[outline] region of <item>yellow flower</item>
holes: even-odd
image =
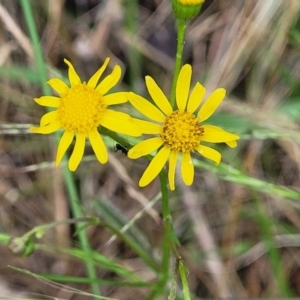
[[[81,81],[73,66],[68,60],[64,60],[68,67],[68,75],[70,83],[70,87],[63,81],[58,78],[52,78],[47,82],[59,95],[59,97],[51,96],[44,96],[33,99],[40,105],[55,108],[55,110],[47,113],[40,119],[40,128],[32,127],[29,129],[36,133],[49,134],[61,129],[65,130],[59,142],[56,159],[56,166],[58,165],[75,137],[76,137],[75,145],[68,164],[71,171],[75,171],[83,157],[86,137],[88,138],[96,156],[100,163],[106,163],[108,159],[108,154],[102,138],[97,129],[100,125],[118,133],[125,134],[131,136],[140,136],[141,133],[128,114],[111,110],[107,106],[128,102],[127,92],[119,92],[106,95],[109,90],[116,85],[121,76],[121,69],[117,64],[114,68],[111,74],[107,76],[98,84],[99,79],[105,70],[109,61],[108,57],[101,68],[91,77],[87,83]]]
[[[140,187],[148,185],[158,174],[169,159],[169,165],[168,178],[171,190],[175,190],[175,172],[178,156],[182,155],[181,168],[181,172],[183,180],[186,185],[192,185],[194,177],[194,167],[191,158],[191,153],[196,151],[203,156],[213,161],[218,165],[221,159],[221,154],[217,151],[209,147],[202,144],[202,142],[219,143],[225,143],[232,148],[236,147],[239,136],[228,132],[216,126],[210,125],[202,125],[214,112],[224,98],[226,91],[221,88],[215,90],[208,98],[206,102],[202,105],[197,114],[195,113],[199,106],[205,94],[205,88],[199,83],[196,84],[190,95],[189,94],[192,73],[192,69],[190,65],[186,64],[182,68],[179,75],[176,88],[176,99],[177,109],[173,110],[168,100],[162,91],[150,76],[146,76],[146,86],[151,96],[157,107],[152,104],[144,98],[131,92],[128,97],[131,104],[144,115],[155,122],[151,122],[135,119],[134,121],[139,127],[143,133],[150,134],[155,134],[159,135],[139,143],[129,150],[128,157],[135,159],[148,154],[159,149],[142,176],[139,182]]]

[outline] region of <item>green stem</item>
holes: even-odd
[[[154,299],[159,295],[163,293],[166,285],[169,278],[169,271],[170,257],[171,249],[176,248],[175,243],[176,238],[173,232],[172,220],[169,207],[169,203],[167,181],[167,176],[164,168],[160,173],[160,177],[162,200],[163,229],[164,229],[162,246],[163,250],[162,259],[162,268],[159,281],[155,287],[152,292],[147,298],[149,300]],[[182,63],[182,56],[184,44],[185,31],[187,22],[183,20],[178,20],[178,31],[177,48],[174,73],[171,92],[170,103],[174,109],[175,104],[176,86],[178,78]]]
[[[138,81],[141,80],[141,57],[139,52],[134,46],[129,48],[127,54],[128,58],[129,68],[128,77],[129,75],[129,83],[132,89],[136,91],[140,89],[141,83]],[[130,12],[130,13],[125,14],[125,24],[126,28],[130,33],[133,37],[138,31],[139,27],[138,20],[139,20],[138,15],[139,11],[138,10],[138,0],[129,0],[124,3],[125,7],[125,11]]]
[[[169,207],[168,189],[167,180],[167,174],[164,168],[160,173],[159,177],[161,186],[162,204],[163,228],[163,236],[162,247],[163,251],[162,256],[161,271],[159,280],[152,292],[147,298],[147,300],[156,299],[158,295],[160,295],[164,293],[167,282],[169,278],[169,270],[171,247],[172,239],[171,238],[172,220]]]
[[[80,218],[84,215],[75,184],[73,176],[67,167],[64,167],[63,170],[64,177],[67,184],[67,187],[72,213],[75,218]],[[92,280],[91,282],[91,286],[93,294],[100,296],[101,294],[99,285],[93,281],[97,279],[97,275],[96,268],[92,259],[86,259],[85,261],[88,278]],[[91,250],[89,242],[86,231],[80,224],[76,223],[76,229],[78,233],[79,241],[81,247],[85,254],[89,257]]]
[[[175,104],[176,86],[178,78],[182,63],[182,58],[184,43],[185,33],[187,22],[187,21],[182,20],[178,20],[178,28],[177,47],[175,63],[174,73],[170,98],[170,102],[173,108],[174,108]]]
[[[125,147],[129,149],[134,146],[130,143],[129,143],[127,138],[125,138],[118,134],[102,126],[101,126],[99,131],[101,134],[109,137],[117,143],[119,143]]]
[[[161,195],[162,193],[162,204],[163,226],[164,230],[163,237],[163,242],[162,246],[163,246],[162,269],[162,274],[165,281],[167,281],[169,274],[170,251],[171,247],[171,238],[172,220],[169,207],[168,189],[167,180],[166,181],[167,175],[165,169],[163,169],[160,173]]]
[[[179,262],[179,267],[178,265],[179,272],[181,279],[183,291],[184,300],[191,300],[189,289],[189,287],[186,275],[186,270],[184,265],[181,259]]]
[[[50,90],[49,86],[45,84],[47,80],[47,70],[44,61],[37,31],[36,25],[35,23],[30,0],[21,0],[21,4],[30,36],[32,42],[34,53],[35,60],[38,71],[40,82],[41,87],[43,91],[45,94],[49,94]]]
[[[42,51],[40,46],[39,37],[34,19],[34,17],[30,0],[21,0],[21,4],[32,42],[34,50],[35,60],[36,58],[37,67],[41,81],[41,86],[43,90],[44,94],[50,94],[50,89],[44,84],[47,80],[47,72],[45,63],[43,58]],[[84,216],[75,184],[74,179],[67,167],[64,167],[63,170],[64,177],[68,191],[71,208],[74,218],[80,218]],[[88,259],[85,262],[88,276],[92,283],[91,284],[92,290],[95,295],[100,295],[100,290],[99,285],[95,283],[95,279],[97,279],[96,268],[92,260]],[[90,247],[87,235],[85,230],[81,229],[81,226],[76,222],[76,226],[78,233],[80,246],[89,258]],[[60,134],[55,134],[56,141],[58,142],[60,138]]]

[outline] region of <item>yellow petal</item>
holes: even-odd
[[[57,111],[55,110],[56,111],[52,111],[47,113],[43,115],[40,121],[40,125],[41,127],[46,125],[55,121],[57,121]]]
[[[99,80],[99,79],[105,70],[109,62],[110,58],[108,56],[104,62],[101,68],[97,71],[96,72],[90,79],[87,84],[90,87],[94,89],[96,86]]]
[[[77,168],[83,156],[84,152],[85,145],[85,141],[86,135],[81,133],[77,133],[76,138],[76,140],[73,152],[69,160],[69,164],[68,164],[70,171],[75,171]]]
[[[108,154],[105,145],[101,136],[97,130],[93,130],[93,131],[89,133],[89,139],[91,143],[91,145],[97,158],[99,162],[103,164],[107,162],[108,160]]]
[[[151,122],[134,118],[132,118],[133,123],[136,124],[140,131],[144,134],[160,134],[162,129],[162,126]]]
[[[201,141],[203,141],[213,143],[218,143],[229,142],[237,140],[240,138],[239,136],[228,132],[219,127],[211,125],[203,125],[202,128],[204,129],[204,133],[202,137],[201,136]]]
[[[170,187],[171,190],[175,190],[175,175],[177,160],[178,156],[178,152],[174,151],[171,151],[169,159],[169,164],[168,179]]]
[[[100,92],[103,95],[105,95],[110,89],[116,85],[119,80],[121,76],[121,70],[120,66],[116,65],[113,70],[111,74],[109,75],[102,81],[100,83],[96,88],[96,90]]]
[[[80,77],[79,77],[74,68],[72,64],[66,59],[64,59],[64,61],[69,67],[68,71],[68,75],[71,86],[77,85],[81,83]]]
[[[132,159],[136,159],[142,156],[143,156],[147,155],[156,150],[163,144],[163,140],[159,137],[154,137],[156,138],[151,138],[143,141],[139,143],[130,149],[128,153],[128,157]]]
[[[108,115],[106,116],[108,117],[120,120],[131,121],[132,119],[130,115],[129,114],[118,111],[107,109],[106,109],[104,113],[104,115]]]
[[[30,130],[35,133],[44,134],[49,134],[54,132],[61,128],[61,126],[60,122],[56,121],[58,122],[53,122],[45,126],[39,127],[30,127]]]
[[[65,131],[62,136],[58,145],[57,153],[56,158],[56,166],[58,166],[67,150],[72,142],[74,137],[74,132]]]
[[[215,162],[216,166],[217,165],[220,163],[221,159],[221,154],[217,151],[209,147],[202,145],[200,145],[196,147],[196,149],[199,153],[200,154],[205,157]]]
[[[178,77],[178,79],[176,87],[176,100],[177,106],[180,111],[184,111],[186,107],[190,86],[192,71],[191,65],[187,64],[182,67]]]
[[[118,92],[116,93],[110,94],[103,97],[103,99],[106,105],[112,105],[124,103],[128,101],[128,92]]]
[[[146,85],[149,93],[152,98],[159,109],[166,115],[170,115],[173,111],[173,110],[169,101],[163,92],[156,83],[150,76],[146,76]]]
[[[199,121],[202,122],[206,120],[212,115],[223,100],[226,94],[226,90],[222,88],[218,88],[220,89],[217,89],[213,92],[202,106],[199,111],[198,116]]]
[[[139,136],[142,134],[135,123],[132,120],[130,116],[124,113],[119,112],[107,109],[106,109],[104,114],[101,120],[101,126],[103,126],[115,132],[125,134],[131,136]]]
[[[191,159],[191,156],[189,152],[185,153],[184,152],[181,164],[181,170],[182,178],[184,182],[187,186],[189,186],[193,183],[194,177],[194,167],[193,163]]]
[[[131,91],[128,95],[130,103],[140,112],[147,117],[155,121],[160,122],[164,122],[166,117],[164,115],[161,111],[147,100],[144,98],[132,92]]]
[[[237,142],[235,141],[229,141],[231,142],[226,142],[226,143],[229,147],[233,148],[237,147]]]
[[[59,97],[51,96],[43,96],[39,98],[34,98],[34,101],[38,104],[42,106],[46,106],[56,108],[58,107],[60,103],[60,99]]]
[[[205,94],[205,89],[201,84],[197,82],[193,90],[192,91],[188,101],[187,107],[187,111],[193,113],[194,113],[201,103]]]
[[[67,91],[69,88],[65,82],[58,78],[54,78],[50,79],[47,83],[48,84],[60,95]]]
[[[150,163],[146,169],[139,182],[139,187],[143,187],[147,185],[154,180],[155,177],[157,176],[164,166],[169,157],[170,153],[170,149],[165,147],[163,147],[155,156]]]

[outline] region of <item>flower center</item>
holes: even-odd
[[[106,105],[103,100],[103,96],[99,92],[92,88],[86,85],[86,83],[80,83],[80,84],[70,87],[66,92],[61,95],[61,103],[57,110],[58,115],[59,119],[62,124],[63,128],[68,131],[82,133],[86,134],[100,125],[100,121],[106,108]]]
[[[177,110],[167,117],[163,126],[161,136],[164,142],[164,146],[171,148],[171,149],[179,152],[184,153],[192,151],[199,145],[201,137],[204,133],[204,129],[200,126],[199,121],[193,114],[188,112],[184,112]]]

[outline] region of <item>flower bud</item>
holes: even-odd
[[[203,3],[206,0],[172,0],[172,8],[175,15],[178,19],[187,21],[193,19],[199,12]]]

